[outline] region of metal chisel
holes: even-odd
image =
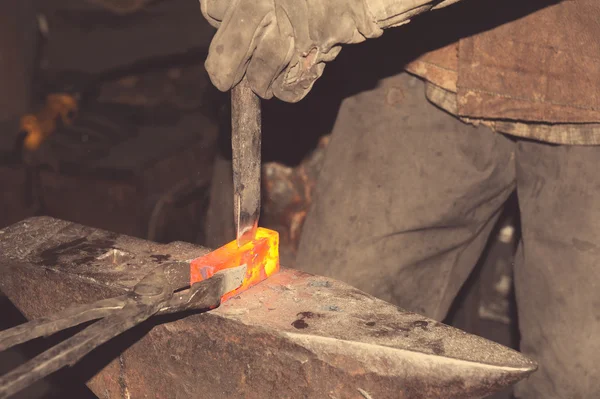
[[[234,219],[236,227],[236,237],[238,246],[242,246],[255,238],[260,213],[261,193],[261,116],[260,99],[251,89],[245,78],[231,91],[232,141],[232,151],[234,210]]]

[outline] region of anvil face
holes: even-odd
[[[465,398],[486,396],[514,383],[533,372],[537,365],[518,352],[399,308],[364,293],[339,281],[282,268],[279,272],[207,313],[192,315],[169,322],[158,320],[133,340],[122,337],[112,363],[100,362],[87,385],[100,397],[195,397],[220,398]],[[158,244],[49,218],[32,218],[0,231],[1,289],[28,318],[37,318],[76,303],[86,303],[121,293],[130,288],[151,268],[167,260],[191,260],[206,254],[208,250],[185,243]],[[83,359],[91,368],[94,362]]]

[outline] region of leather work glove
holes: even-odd
[[[409,18],[433,8],[440,8],[459,0],[237,0],[200,0],[202,14],[218,30],[211,43],[205,66],[214,85],[221,91],[228,91],[245,76],[254,92],[265,99],[275,97],[288,102],[297,102],[306,96],[317,79],[322,75],[326,62],[334,60],[341,50],[340,45],[358,43],[370,38],[380,37],[384,29],[409,22]]]

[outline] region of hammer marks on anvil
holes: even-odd
[[[220,270],[246,265],[247,269],[246,275],[240,287],[222,296],[222,302],[241,293],[279,271],[279,234],[275,231],[264,228],[258,228],[254,240],[238,247],[236,239],[220,248],[192,261],[190,267],[190,274],[191,284],[207,279]]]
[[[268,279],[210,312],[195,314],[156,326],[124,351],[119,345],[112,363],[99,373],[96,364],[91,365],[96,374],[87,384],[98,397],[109,393],[117,398],[126,386],[131,397],[193,397],[196,392],[213,399],[241,397],[249,399],[311,397],[355,398],[362,391],[377,399],[426,399],[485,397],[530,375],[538,366],[523,355],[500,345],[393,306],[339,281],[283,268]],[[152,269],[168,259],[182,261],[197,258],[196,265],[209,250],[183,243],[159,244],[45,217],[36,217],[0,230],[0,268],[3,272],[0,288],[22,313],[31,318],[43,317],[78,301],[83,303],[124,293]],[[126,263],[115,262],[101,255],[116,248],[128,254]],[[89,243],[98,240],[99,255],[90,256]],[[49,250],[53,257],[45,258]]]

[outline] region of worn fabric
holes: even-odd
[[[324,2],[320,0],[230,0],[227,7],[214,0],[201,0],[201,9],[208,20],[219,27],[211,43],[205,66],[214,85],[222,91],[227,91],[237,84],[245,75],[252,89],[263,98],[277,97],[285,101],[297,102],[308,93],[317,79],[322,75],[326,62],[332,61],[339,53],[341,44],[357,43],[380,36],[383,32],[369,11],[364,0],[336,0]]]
[[[599,144],[600,120],[600,95],[597,89],[600,85],[600,6],[600,2],[593,0],[562,1],[533,12],[521,18],[464,38],[445,47],[424,54],[406,67],[408,71],[424,78],[432,84],[450,92],[456,115],[472,120],[501,121],[495,128],[505,133],[561,144]],[[565,124],[554,129],[539,124]],[[437,98],[431,98],[433,102],[447,109]],[[537,1],[537,6],[541,7],[551,2]]]
[[[513,136],[541,141],[550,143],[568,145],[600,145],[600,123],[562,123],[558,124],[541,122],[533,122],[459,117],[462,121],[476,125],[483,125],[487,126],[496,132],[505,133]],[[426,86],[426,94],[429,101],[446,111],[454,115],[458,115],[457,94],[429,82]]]
[[[596,0],[578,0],[562,2],[535,12],[525,17],[483,33],[460,40],[459,47],[458,105],[460,115],[486,118],[565,123],[599,122],[600,118],[600,25],[600,3]]]
[[[426,52],[406,65],[406,70],[411,73],[425,79],[430,83],[447,91],[456,97],[458,77],[458,42],[454,42],[441,48]],[[458,114],[457,108],[453,113]]]
[[[218,29],[211,44],[205,66],[214,85],[224,92],[238,84],[245,75],[254,92],[261,97],[267,99],[274,96],[286,102],[297,102],[304,98],[324,72],[325,64],[334,60],[341,50],[341,45],[358,43],[381,36],[384,29],[408,23],[413,17],[435,8],[443,8],[460,0],[327,0],[200,0],[202,13],[209,22]]]
[[[343,280],[382,299],[439,320],[444,318],[456,294],[476,263],[507,197],[516,189],[522,213],[523,236],[515,267],[515,279],[523,352],[540,362],[540,369],[516,388],[519,397],[530,399],[600,398],[600,310],[600,237],[600,175],[595,171],[600,159],[600,146],[555,146],[538,142],[514,141],[481,125],[476,127],[463,122],[427,103],[423,82],[407,73],[382,80],[377,88],[346,99],[341,107],[318,183],[315,199],[306,221],[297,259],[297,268]]]

